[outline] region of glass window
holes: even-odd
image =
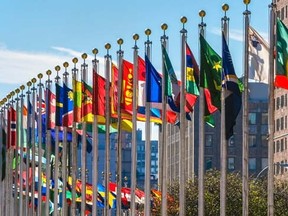
[[[285,118],[281,117],[280,126],[281,126],[281,130],[285,129],[284,128],[284,119]]]
[[[256,124],[256,113],[249,113],[249,124]]]
[[[235,170],[235,158],[233,157],[229,157],[228,160],[228,169],[231,170]]]
[[[268,158],[261,158],[261,169],[265,169],[263,168],[267,167],[268,163]]]
[[[277,111],[280,107],[280,99],[281,98],[277,97],[276,102],[276,109]]]
[[[212,157],[206,157],[205,160],[205,169],[207,170],[212,169]]]
[[[205,146],[208,147],[212,147],[213,139],[213,135],[209,134],[206,134],[205,137]]]
[[[268,124],[268,113],[262,113],[261,116],[261,124],[266,125]]]
[[[256,170],[256,158],[249,158],[249,170],[253,170],[251,171]]]
[[[249,141],[248,139],[249,145],[249,147],[256,147],[256,135],[249,135]]]
[[[261,138],[261,144],[263,147],[267,147],[268,145],[267,135],[262,135]]]

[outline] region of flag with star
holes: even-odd
[[[277,19],[277,48],[276,69],[275,86],[281,88],[288,89],[288,49],[287,45],[288,41],[288,30],[284,23],[278,18]]]
[[[69,88],[66,84],[63,84],[63,107],[62,122],[63,126],[68,127],[72,127],[73,121],[73,109],[74,105],[73,100],[73,90]]]
[[[217,110],[221,110],[221,95],[222,81],[221,77],[222,69],[222,60],[220,56],[215,52],[202,35],[200,33],[200,41],[201,59],[200,66],[201,64],[200,77],[200,86],[204,88],[205,102],[205,110],[204,117],[207,124],[214,126],[214,122],[211,115],[213,113]]]

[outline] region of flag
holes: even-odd
[[[207,124],[214,126],[214,121],[210,115],[217,110],[221,110],[221,83],[222,61],[220,56],[214,51],[201,34],[200,35],[200,45],[201,55],[200,86],[204,88],[205,102],[205,107],[204,118]]]
[[[76,122],[81,122],[82,118],[81,107],[82,109],[82,83],[76,79],[73,79],[73,100],[74,106],[73,113],[74,117],[73,121]]]
[[[46,102],[47,100],[46,116],[48,116],[47,121],[47,129],[50,129],[55,128],[55,122],[56,104],[56,96],[55,94],[51,92],[51,90],[47,88],[45,92]]]
[[[193,108],[199,95],[199,69],[198,65],[190,48],[186,42],[186,98],[188,98],[187,102],[188,101],[191,101],[191,104],[187,103],[186,104],[186,112],[191,111],[193,111]]]
[[[73,98],[73,91],[69,87],[64,84],[63,87],[63,109],[62,122],[63,126],[68,127],[72,127],[73,121],[73,105],[74,107]]]
[[[179,82],[175,73],[169,57],[167,52],[164,46],[162,46],[162,53],[164,65],[164,74],[166,81],[165,86],[166,84],[165,91],[165,95],[167,96],[167,100],[170,107],[172,111],[180,113],[180,86],[182,85],[180,81]],[[187,113],[193,111],[193,107],[196,101],[197,97],[191,94],[187,94],[186,96],[185,94],[185,107],[186,117],[189,121],[191,117]]]
[[[224,77],[223,87],[226,88],[225,103],[225,122],[226,136],[226,140],[228,140],[233,134],[233,128],[236,123],[236,119],[240,111],[242,103],[242,99],[241,92],[239,87],[239,83],[241,87],[241,83],[240,81],[236,75],[233,64],[229,49],[227,44],[223,32],[222,34],[222,65]]]
[[[95,68],[94,66],[93,71],[93,114],[96,115],[105,116],[105,85],[106,81],[103,77],[96,73]]]
[[[123,65],[122,63],[123,68],[122,85],[122,91],[121,108],[132,115],[133,106],[132,102],[133,96],[133,64],[123,59]]]
[[[1,120],[0,118],[0,121],[2,121],[2,125],[1,123],[2,129],[1,127],[2,133],[2,137],[0,137],[1,140],[2,138],[2,147],[1,151],[2,161],[2,165],[1,170],[2,176],[1,174],[2,178],[1,180],[2,182],[5,178],[6,172],[6,155],[7,139],[7,135],[6,130],[7,132],[7,126],[6,122],[4,118],[4,117],[3,115]]]
[[[269,61],[269,46],[268,44],[256,30],[250,26],[249,27],[248,51],[249,53],[249,78],[260,82],[266,83],[268,84]]]
[[[110,95],[111,99],[111,117],[116,118],[118,117],[117,109],[118,103],[118,68],[112,62],[111,80],[111,91]],[[121,103],[121,117],[126,119],[130,119],[132,118],[131,114],[133,113],[128,112],[124,109],[123,108]],[[122,92],[123,93],[123,84],[122,86]],[[122,95],[123,100],[124,99],[123,94]],[[131,93],[130,91],[129,95]],[[122,81],[123,83],[123,80]]]
[[[63,108],[64,91],[63,87],[61,86],[57,83],[55,84],[56,88],[56,109],[55,122],[56,126],[62,126],[62,122]]]
[[[145,55],[146,71],[146,92],[147,102],[151,102],[162,103],[162,94],[161,83],[162,79],[161,77],[151,63],[148,57],[146,56]]]
[[[87,84],[87,83],[83,81],[82,84],[82,121],[88,122],[92,123],[94,118],[93,114],[92,113],[93,106],[92,99],[93,95],[92,97],[93,90],[92,87]],[[98,124],[105,124],[105,117],[101,115],[97,115],[97,120]],[[105,92],[105,88],[104,86],[104,90]],[[97,87],[98,86],[94,87],[97,88]]]
[[[146,74],[146,98],[147,102],[151,102],[152,112],[158,111],[156,110],[158,109],[153,110],[153,108],[159,108],[161,107],[162,99],[162,86],[161,88],[162,79],[161,77],[152,64],[147,56],[145,56]],[[171,110],[167,110],[166,114],[167,118],[167,122],[174,124],[177,120],[177,114]],[[161,114],[162,116],[162,110],[160,110]],[[153,107],[156,105],[158,107]]]
[[[14,108],[13,107],[9,107],[7,114],[8,114],[7,121],[7,149],[9,149],[11,147],[15,148],[16,146],[16,112]]]
[[[284,23],[278,18],[277,19],[277,26],[276,30],[277,34],[277,48],[276,46],[277,54],[276,68],[275,87],[281,88],[288,89],[288,45],[287,47],[288,41],[288,30]]]

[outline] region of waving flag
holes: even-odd
[[[82,115],[81,111],[82,105],[82,83],[76,79],[73,79],[73,101],[74,105],[73,114],[74,122],[81,122],[82,120]]]
[[[217,110],[221,110],[221,90],[222,86],[221,82],[222,62],[221,57],[214,51],[201,34],[200,35],[201,63],[201,67],[200,74],[201,72],[200,81],[200,86],[204,88],[205,100],[205,110],[204,117],[207,124],[214,127],[214,120],[211,115],[213,113]]]
[[[52,93],[50,89],[46,89],[45,93],[46,95],[47,107],[46,111],[47,110],[46,116],[48,116],[47,123],[47,129],[50,129],[55,128],[55,122],[56,106],[56,95],[53,93]]]
[[[240,111],[242,103],[242,98],[239,83],[241,87],[241,83],[236,75],[233,64],[229,49],[226,42],[224,35],[223,33],[222,35],[222,65],[224,76],[224,80],[223,87],[227,89],[225,97],[225,119],[226,137],[227,141],[233,134],[233,128],[236,123],[236,119]]]
[[[57,83],[55,84],[56,88],[56,109],[55,122],[56,126],[62,126],[62,122],[63,108],[64,91],[63,87],[61,86]]]
[[[275,86],[281,88],[288,89],[288,45],[287,47],[288,41],[288,30],[284,23],[278,18],[277,19],[277,54],[276,69]]]
[[[249,52],[249,78],[260,82],[266,83],[268,84],[269,61],[269,46],[268,44],[256,30],[250,26],[249,27],[249,42],[248,46]]]
[[[73,121],[73,105],[74,107],[73,98],[73,91],[69,87],[64,84],[63,87],[63,109],[62,122],[63,126],[68,127],[72,127]]]
[[[105,116],[105,85],[106,79],[101,76],[94,71],[93,72],[93,114],[96,115]]]
[[[11,147],[15,148],[16,146],[16,112],[14,108],[12,107],[11,106],[8,110],[7,115],[8,113],[7,122],[7,149],[9,149]]]

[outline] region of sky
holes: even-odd
[[[243,13],[246,8],[242,0],[176,0],[150,0],[142,1],[136,0],[108,1],[86,0],[77,1],[73,0],[2,0],[0,10],[0,100],[5,97],[8,93],[29,81],[40,73],[45,73],[48,69],[52,70],[52,78],[57,75],[54,69],[56,65],[62,66],[65,61],[69,62],[71,67],[73,57],[79,58],[78,68],[82,62],[81,54],[85,52],[89,55],[88,62],[90,63],[93,57],[91,49],[96,48],[100,51],[98,55],[100,62],[100,73],[104,74],[103,57],[107,52],[104,47],[106,43],[110,43],[112,47],[109,52],[113,61],[117,61],[116,51],[120,49],[116,39],[122,38],[125,42],[122,46],[125,59],[132,62],[134,41],[132,37],[136,32],[140,37],[137,43],[139,50],[139,55],[144,58],[144,43],[147,39],[145,29],[150,28],[152,32],[150,39],[152,43],[152,55],[151,60],[156,69],[161,73],[161,50],[160,37],[164,34],[160,24],[166,23],[168,27],[166,34],[168,38],[168,53],[176,72],[180,72],[180,31],[183,27],[179,19],[185,15],[189,21],[184,25],[187,30],[187,41],[195,56],[198,60],[199,47],[198,26],[200,22],[199,11],[204,9],[207,13],[203,20],[206,24],[206,39],[216,52],[221,55],[221,19],[224,15],[222,8],[223,3],[230,5],[226,15],[229,19],[229,46],[237,75],[241,76],[243,72],[243,30],[244,24]],[[272,0],[252,0],[248,8],[251,12],[250,23],[262,36],[268,40],[269,18],[269,11],[268,6]],[[90,65],[90,76],[92,76],[92,70]],[[72,71],[70,66],[68,72]]]

